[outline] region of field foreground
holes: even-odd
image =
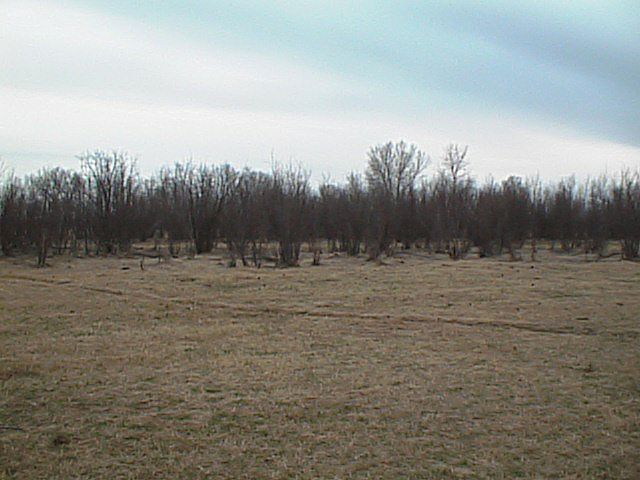
[[[615,261],[587,262],[581,257],[550,255],[535,263],[475,259],[456,262],[414,254],[398,256],[381,265],[343,257],[325,258],[321,266],[289,269],[229,269],[215,256],[157,264],[150,262],[142,272],[136,259],[55,259],[50,268],[37,270],[24,260],[0,259],[0,478],[512,478],[640,478],[640,264]]]

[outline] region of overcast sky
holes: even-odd
[[[350,171],[364,169],[368,146],[400,138],[417,144],[437,162],[447,143],[468,144],[472,171],[477,177],[536,174],[549,179],[577,173],[580,177],[640,165],[640,10],[636,1],[437,1],[365,0],[358,1],[282,0],[225,1],[203,0],[146,1],[114,0],[56,1],[0,0],[0,157],[20,174],[46,166],[78,167],[77,154],[90,149],[119,149],[134,155],[143,174],[185,158],[266,169],[273,153],[278,160],[302,162],[319,179],[325,173],[340,181]]]

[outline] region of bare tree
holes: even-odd
[[[406,207],[412,208],[415,204],[415,192],[416,182],[428,164],[428,157],[414,145],[407,145],[404,141],[396,143],[390,142],[374,147],[369,151],[366,178],[372,200],[368,240],[369,246],[368,250],[370,259],[377,258],[383,251],[388,251],[393,241],[397,240],[400,220],[399,213]]]
[[[97,151],[80,156],[82,169],[87,179],[87,192],[93,218],[90,223],[94,239],[97,243],[97,251],[103,253],[116,253],[118,249],[127,250],[134,238],[135,233],[134,208],[138,186],[135,162],[126,154],[115,151],[109,153],[101,151]]]
[[[202,164],[197,171],[193,182],[189,184],[189,215],[194,243],[198,254],[210,252],[213,248],[217,235],[223,208],[235,181],[237,175],[234,169],[228,165],[223,165],[219,167],[209,167]]]
[[[226,207],[223,213],[223,231],[232,260],[231,264],[234,265],[238,256],[244,266],[248,265],[248,255],[250,254],[254,266],[260,267],[261,262],[264,226],[265,222],[262,200],[269,181],[265,174],[245,169],[237,178],[232,187]]]
[[[347,184],[340,192],[338,212],[339,216],[338,222],[339,224],[340,250],[345,251],[349,256],[356,256],[360,254],[367,230],[367,222],[371,200],[361,176],[352,172],[347,179]]]
[[[499,187],[491,177],[477,192],[475,208],[471,230],[470,237],[477,248],[480,258],[494,255],[499,250],[500,246],[497,239],[499,227],[500,207],[500,196]]]
[[[28,179],[29,200],[28,215],[29,220],[28,224],[31,232],[32,243],[36,244],[38,255],[38,267],[44,267],[53,243],[57,242],[56,248],[58,253],[62,253],[66,249],[72,229],[72,206],[69,201],[71,193],[70,182],[71,178],[68,172],[59,168],[50,170],[46,169]]]
[[[137,174],[134,161],[124,153],[96,151],[82,155],[80,172],[48,168],[21,180],[5,174],[0,182],[0,247],[4,255],[37,252],[41,267],[52,254],[77,253],[81,241],[86,255],[93,248],[102,255],[125,252],[132,243],[154,237],[157,247],[166,236],[171,254],[178,255],[182,242],[189,242],[191,254],[210,252],[218,242],[225,242],[233,262],[261,265],[263,246],[278,245],[274,257],[281,266],[298,265],[303,242],[307,242],[319,263],[322,240],[326,240],[329,251],[342,251],[355,257],[365,250],[373,260],[386,252],[389,256],[400,242],[406,249],[421,244],[432,251],[448,253],[452,259],[462,258],[474,244],[482,256],[506,251],[515,259],[527,239],[531,240],[533,260],[538,239],[559,242],[566,251],[582,246],[585,252],[601,255],[610,239],[619,240],[623,259],[637,259],[640,254],[640,182],[638,172],[625,171],[617,178],[602,177],[581,184],[572,178],[544,187],[538,179],[523,180],[516,177],[477,184],[468,172],[467,147],[447,146],[438,174],[428,179],[422,176],[429,159],[413,145],[392,142],[371,148],[365,175],[351,174],[343,184],[325,182],[316,190],[309,184],[309,174],[300,167],[275,165],[271,172],[237,171],[227,165],[199,165],[179,163],[145,179]]]
[[[611,211],[610,216],[612,220],[612,234],[620,241],[622,254],[621,258],[628,260],[634,260],[638,258],[640,253],[640,171],[633,172],[626,170],[620,174],[620,179],[613,184],[611,194]]]
[[[503,182],[501,190],[499,233],[501,247],[506,249],[512,260],[520,259],[521,258],[517,250],[521,248],[526,240],[529,236],[530,226],[530,196],[528,188],[521,178],[512,176]]]
[[[367,182],[371,190],[379,190],[395,200],[405,198],[408,193],[414,190],[416,182],[428,164],[429,160],[425,153],[420,151],[416,145],[408,145],[403,141],[396,143],[391,142],[371,148],[368,155],[368,167],[366,173]]]
[[[549,234],[552,239],[560,241],[563,252],[570,252],[576,245],[578,238],[578,215],[581,205],[577,194],[576,181],[574,177],[560,181],[548,200],[549,204]]]
[[[467,159],[468,147],[461,147],[456,144],[451,144],[446,147],[442,163],[442,169],[440,173],[440,192],[443,212],[440,217],[444,224],[442,229],[447,243],[447,249],[451,258],[456,260],[465,256],[469,249],[468,235],[469,231],[469,210],[473,193],[473,183],[468,174],[468,163]]]
[[[5,256],[12,256],[17,248],[21,248],[27,241],[26,234],[26,200],[21,183],[14,175],[8,175],[3,183],[1,202],[0,219],[0,246]]]
[[[330,183],[326,178],[319,188],[319,202],[317,215],[321,234],[327,242],[328,252],[335,252],[339,250],[338,243],[340,232],[340,227],[339,216],[337,212],[341,204],[341,197],[343,190],[338,186]]]
[[[267,217],[268,221],[269,237],[278,242],[278,265],[283,266],[294,266],[298,265],[302,243],[307,236],[305,230],[305,218],[308,208],[310,191],[309,182],[309,173],[298,166],[289,165],[284,166],[274,163],[271,174],[271,183],[266,193],[266,203],[264,207],[268,213]]]
[[[451,144],[446,147],[442,163],[442,166],[451,180],[452,187],[455,193],[456,188],[468,174],[468,168],[469,164],[466,158],[468,151],[468,146],[462,147],[456,144]]]
[[[527,188],[530,193],[531,200],[530,207],[530,225],[531,247],[530,258],[532,262],[536,262],[537,248],[537,241],[544,235],[544,220],[546,216],[546,208],[544,202],[543,187],[539,177],[535,176],[527,180]]]
[[[194,172],[194,166],[190,162],[183,164],[177,163],[170,169],[161,169],[158,188],[159,203],[163,212],[161,218],[161,229],[167,233],[169,244],[169,251],[172,256],[180,253],[179,244],[186,241],[193,242],[192,215],[192,203],[191,195]]]
[[[586,186],[588,190],[586,198],[585,237],[585,253],[596,253],[599,259],[604,256],[607,242],[610,235],[610,223],[608,220],[607,212],[609,201],[608,190],[608,180],[604,175],[587,182]]]

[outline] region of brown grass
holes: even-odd
[[[362,259],[324,258],[322,266],[287,269],[227,269],[217,256],[147,265],[143,272],[135,259],[55,259],[51,268],[37,270],[22,260],[0,260],[0,478],[624,478],[640,478],[640,264],[612,261],[586,263],[581,257],[546,254],[538,264],[475,259],[452,263],[440,257],[402,255],[377,266]]]

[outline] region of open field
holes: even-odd
[[[142,272],[136,259],[54,259],[50,268],[34,269],[32,259],[0,259],[0,478],[526,478],[640,478],[640,264],[613,260],[586,263],[583,257],[545,254],[534,264],[487,258],[453,262],[437,256],[401,255],[380,265],[353,258],[324,258],[322,266],[286,269],[227,269],[217,256],[149,265]]]

